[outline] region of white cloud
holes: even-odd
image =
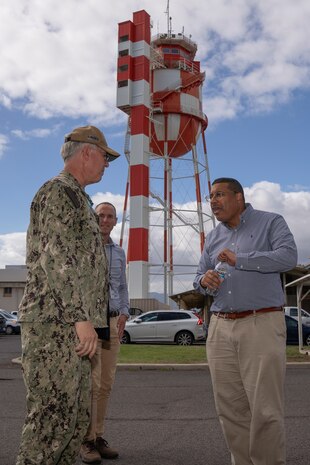
[[[310,206],[310,192],[303,191],[295,192],[282,192],[279,184],[264,181],[256,183],[251,187],[245,189],[246,200],[252,203],[253,207],[258,209],[277,212],[283,216],[287,222],[295,238],[298,249],[298,255],[299,263],[305,264],[310,262],[310,249],[309,228]]]
[[[23,233],[12,233],[0,235],[0,268],[5,268],[5,265],[17,265],[25,263],[26,245],[26,233],[22,232]]]
[[[12,105],[11,99],[9,98],[5,95],[0,93],[0,105],[3,105],[5,108],[10,109],[11,109]]]
[[[132,18],[132,13],[142,8],[138,0],[115,0],[112,8],[107,8],[101,0],[89,0],[85,2],[73,0],[46,0],[42,2],[35,0],[16,0],[2,5],[0,12],[0,41],[2,45],[0,75],[0,103],[7,108],[18,108],[33,116],[45,119],[53,116],[88,117],[105,124],[113,125],[120,120],[122,114],[115,108],[116,92],[116,72],[118,23]],[[180,0],[170,3],[170,13],[174,32],[181,32],[184,25],[186,35],[192,34],[199,47],[198,56],[207,72],[207,78],[204,90],[205,110],[211,122],[234,118],[242,112],[267,111],[288,100],[296,89],[309,89],[310,65],[310,44],[308,38],[308,27],[310,20],[309,0],[251,0],[235,0],[231,3],[224,0],[211,0],[207,2]],[[153,21],[153,34],[166,30],[165,3],[147,1],[143,6],[150,14]]]
[[[279,184],[266,181],[262,181],[245,188],[246,201],[251,203],[257,209],[276,212],[283,215],[294,235],[297,245],[300,265],[310,263],[309,219],[310,215],[310,192],[285,192],[281,191]],[[174,238],[174,264],[195,265],[188,268],[175,268],[179,272],[183,271],[188,275],[175,276],[174,283],[174,291],[179,292],[191,287],[200,255],[199,237],[191,227],[173,228],[176,234]],[[13,233],[11,234],[0,235],[0,268],[4,267],[9,264],[21,264],[25,262],[25,251],[26,233]],[[118,223],[112,232],[112,239],[118,244],[120,237],[124,196],[107,192],[98,192],[91,197],[95,205],[103,201],[107,201],[115,205],[118,216]],[[163,263],[163,241],[161,231],[153,226],[150,230],[150,263]],[[151,291],[162,292],[162,277],[151,277]],[[175,208],[193,210],[197,207],[195,201],[180,205],[175,205]],[[151,224],[162,224],[161,212],[153,214]],[[124,242],[125,251],[127,246],[128,223],[126,223]],[[206,223],[207,232],[213,227],[210,221]],[[152,271],[160,272],[164,268],[153,267]],[[209,213],[207,206],[205,212]]]
[[[58,126],[57,126],[53,128],[39,128],[26,131],[24,130],[15,129],[10,132],[16,137],[23,140],[28,140],[32,138],[44,138],[57,131]]]
[[[0,159],[4,153],[7,149],[8,144],[9,140],[7,136],[3,134],[0,134]]]

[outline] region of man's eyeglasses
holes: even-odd
[[[114,160],[114,158],[109,155],[111,154],[109,154],[99,147],[98,147],[94,145],[94,150],[99,151],[103,157],[108,163]]]
[[[225,191],[227,192],[217,191],[219,192],[211,193],[211,194],[206,196],[205,198],[207,202],[210,202],[214,200],[218,200],[223,198],[224,197],[228,195],[228,193],[238,193],[235,191]]]
[[[104,156],[107,162],[109,162],[109,163],[113,161],[115,158],[106,152],[105,151],[105,155]]]

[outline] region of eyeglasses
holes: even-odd
[[[108,163],[114,159],[109,155],[109,154],[99,147],[98,147],[94,145],[92,148],[93,148],[93,150],[100,152],[101,156],[102,155],[106,162],[108,162]]]
[[[239,193],[235,191],[225,191],[227,192],[217,191],[219,192],[211,193],[211,194],[206,196],[205,198],[207,202],[210,202],[214,200],[218,200],[223,198],[224,197],[228,195],[228,193]]]
[[[110,162],[108,163],[112,162],[115,158],[111,155],[106,152],[105,152],[104,156],[107,162]]]

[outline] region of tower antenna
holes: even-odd
[[[167,7],[165,13],[167,16],[167,31],[168,37],[171,37],[172,29],[172,17],[170,15],[169,0],[167,0]]]

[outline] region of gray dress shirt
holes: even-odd
[[[129,302],[128,289],[126,279],[126,259],[124,250],[110,239],[110,240],[105,246],[106,254],[109,264],[109,311],[117,311],[121,314],[125,314],[129,318]]]
[[[236,267],[229,266],[227,277],[220,287],[211,307],[211,311],[236,312],[284,305],[285,300],[280,277],[280,273],[292,269],[297,263],[297,248],[292,234],[282,216],[277,214],[253,209],[250,204],[246,204],[246,209],[242,214],[238,227],[232,228],[222,222],[207,235],[204,247],[194,282],[194,288],[203,294],[208,294],[207,290],[200,285],[200,280],[206,271],[214,268],[218,261],[217,256],[225,247],[236,253]]]

